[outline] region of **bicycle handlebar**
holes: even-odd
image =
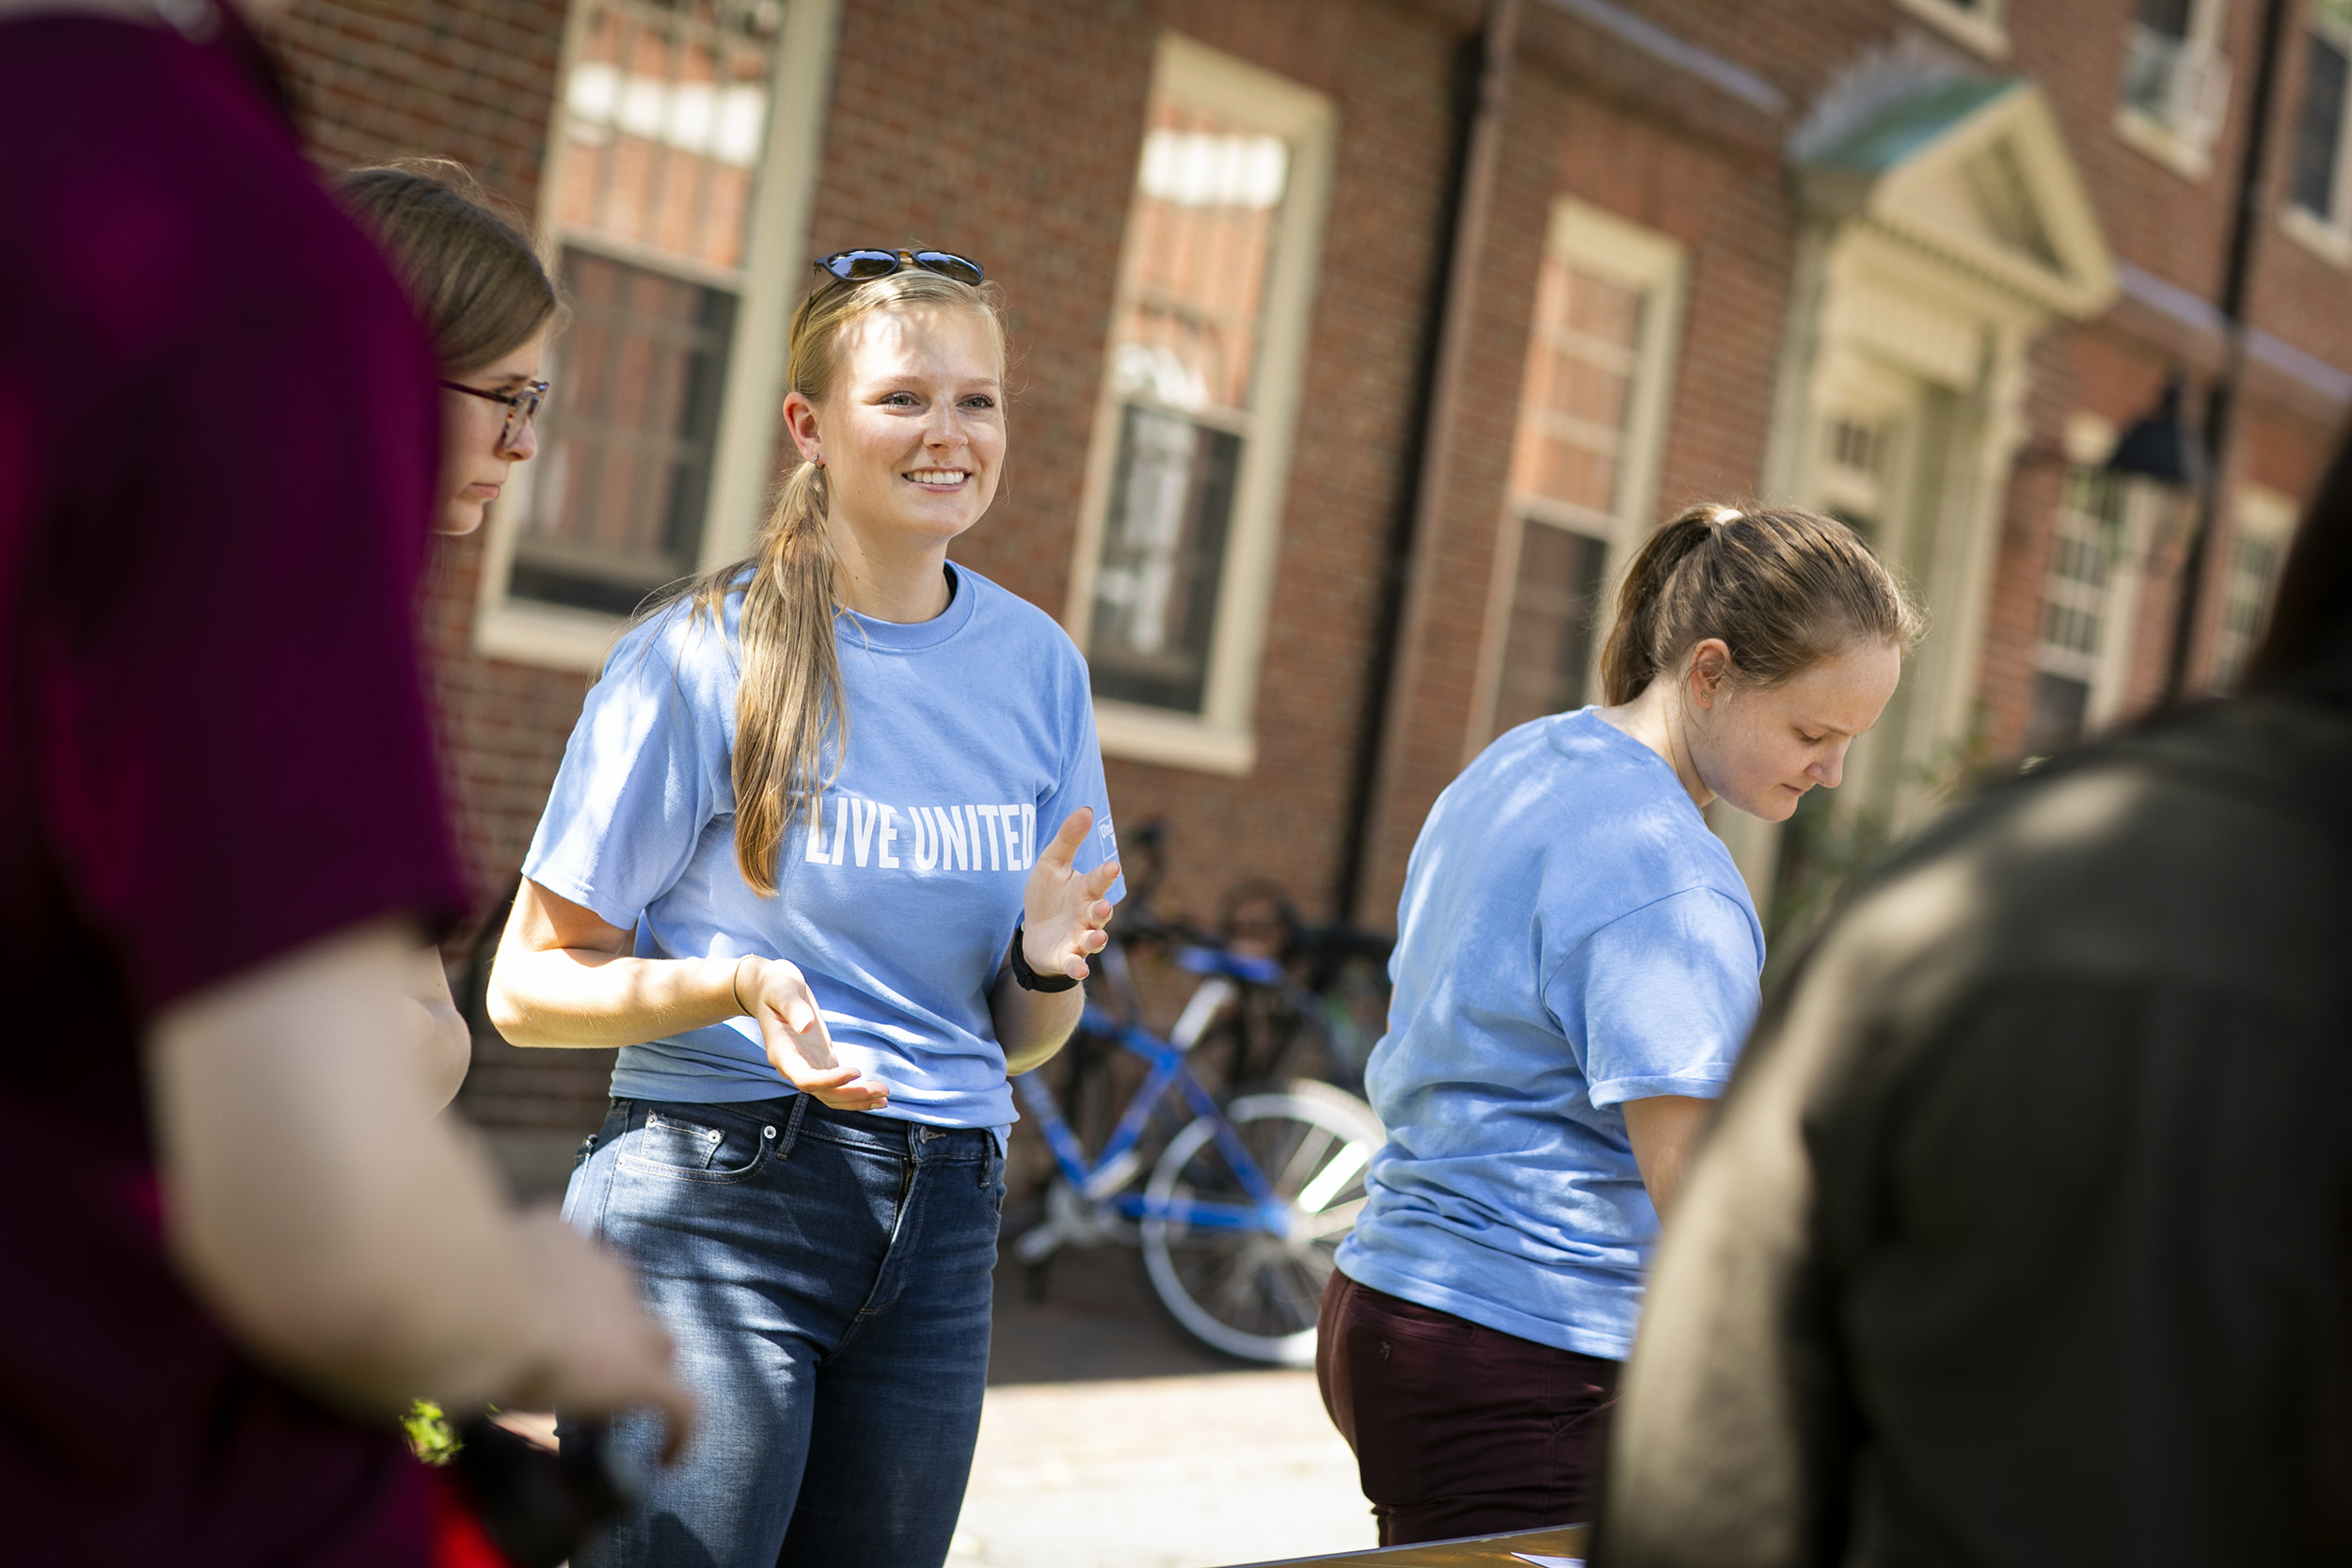
[[[1264,987],[1280,987],[1287,976],[1281,963],[1278,958],[1240,953],[1220,947],[1188,945],[1179,950],[1175,961],[1187,972],[1203,975],[1217,975]]]

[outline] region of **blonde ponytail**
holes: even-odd
[[[747,883],[763,897],[777,893],[777,855],[797,805],[803,806],[811,832],[821,832],[821,798],[846,749],[848,725],[834,631],[834,558],[827,532],[826,480],[821,467],[804,460],[788,475],[753,557],[739,620],[739,688],[731,769],[737,805],[735,828],[738,864]],[[706,580],[697,593],[697,608],[718,617],[730,584]]]
[[[723,626],[725,599],[739,590],[744,594],[739,626],[739,683],[731,771],[736,802],[735,832],[737,864],[747,884],[763,898],[778,893],[778,857],[795,816],[804,817],[811,834],[823,832],[821,800],[846,755],[850,724],[835,639],[835,621],[844,610],[837,593],[835,554],[829,533],[829,484],[823,466],[803,460],[790,471],[750,556],[700,578],[688,592],[697,613]],[[897,307],[948,305],[983,310],[1003,347],[1003,323],[993,284],[969,285],[919,268],[854,285],[826,279],[810,292],[794,314],[789,332],[789,387],[820,404],[839,381],[841,330],[859,317]]]

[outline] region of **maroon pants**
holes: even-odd
[[[1383,1546],[1537,1528],[1588,1521],[1621,1363],[1535,1343],[1365,1287],[1335,1272],[1328,1282],[1320,1307],[1317,1374],[1327,1413],[1358,1457],[1361,1488],[1372,1504]]]

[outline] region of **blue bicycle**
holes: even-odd
[[[1365,1168],[1386,1136],[1371,1108],[1335,1085],[1303,1078],[1221,1103],[1190,1069],[1187,1054],[1247,990],[1287,984],[1279,961],[1201,945],[1180,947],[1175,961],[1201,979],[1166,1038],[1142,1028],[1123,943],[1116,942],[1098,958],[1098,976],[1123,1004],[1123,1020],[1089,998],[1080,1029],[1081,1041],[1114,1047],[1142,1060],[1147,1072],[1100,1149],[1089,1157],[1045,1081],[1035,1071],[1015,1079],[1024,1104],[1048,1143],[1059,1172],[1046,1192],[1044,1219],[1015,1241],[1015,1256],[1034,1266],[1066,1244],[1138,1243],[1154,1292],[1184,1329],[1215,1349],[1243,1359],[1293,1366],[1311,1365],[1319,1304],[1335,1251],[1363,1206]],[[1166,1111],[1183,1123],[1153,1157],[1148,1136]]]

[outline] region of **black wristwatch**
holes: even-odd
[[[1031,968],[1024,952],[1025,925],[1016,927],[1009,950],[1009,960],[1013,977],[1023,989],[1035,992],[1049,993],[1065,991],[1080,984],[1080,977],[1065,974],[1041,976]]]

